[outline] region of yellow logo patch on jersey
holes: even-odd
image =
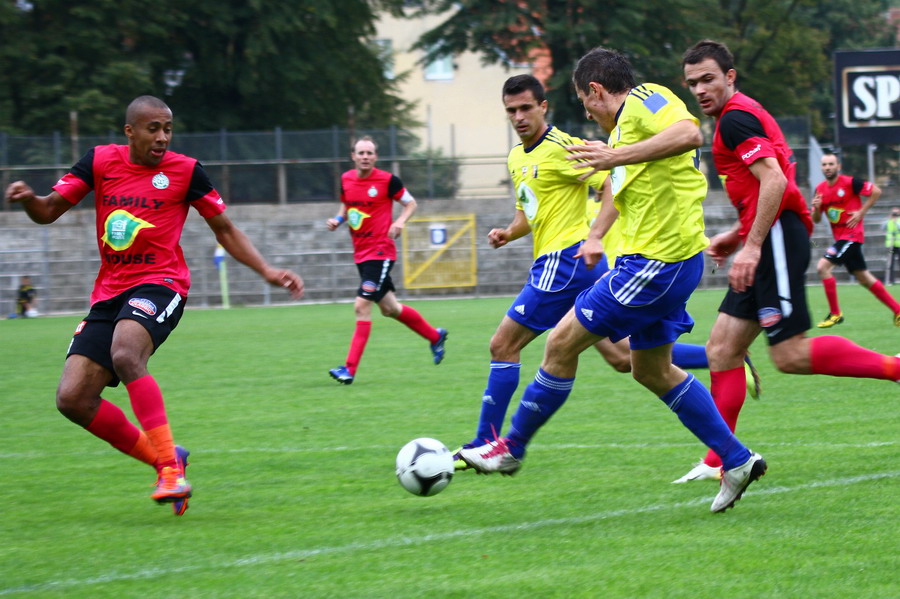
[[[104,234],[100,239],[115,251],[121,251],[129,248],[135,241],[139,232],[143,229],[148,228],[155,227],[155,225],[133,215],[126,210],[119,209],[110,213],[104,224]]]

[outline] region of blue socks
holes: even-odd
[[[539,368],[533,382],[529,384],[524,393],[519,406],[512,418],[511,426],[507,437],[511,440],[509,451],[516,459],[521,459],[524,455],[526,446],[534,435],[565,402],[573,387],[575,378],[562,378],[551,375]]]
[[[745,463],[750,457],[750,452],[732,433],[718,411],[709,392],[692,374],[688,373],[687,378],[660,398],[678,417],[689,430],[708,447],[721,457],[724,469],[729,470]]]
[[[674,365],[682,369],[708,369],[709,365],[704,345],[695,345],[675,342],[673,346],[672,355],[672,360]]]
[[[476,436],[472,443],[477,446],[482,445],[486,440],[494,440],[494,430],[498,436],[502,429],[509,403],[518,386],[521,364],[512,362],[491,361],[487,386],[482,399],[481,412]]]

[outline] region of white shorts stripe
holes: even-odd
[[[649,260],[643,269],[639,272],[619,290],[615,294],[616,299],[624,305],[628,305],[652,280],[665,266],[665,263],[659,261]]]
[[[773,224],[770,233],[770,240],[773,256],[774,268],[776,275],[776,286],[780,302],[782,314],[785,318],[790,317],[793,311],[790,283],[788,277],[788,269],[783,226],[780,220],[776,220]]]

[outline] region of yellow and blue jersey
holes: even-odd
[[[709,241],[704,234],[704,221],[702,205],[707,189],[706,178],[699,169],[699,151],[690,151],[682,154],[659,160],[615,167],[610,175],[615,204],[620,214],[621,244],[617,250],[620,255],[640,254],[645,257],[665,262],[675,262],[687,259],[707,247]],[[684,120],[699,122],[687,109],[683,102],[665,87],[649,83],[634,87],[626,98],[608,143],[613,148],[640,142],[651,137],[677,122]]]
[[[564,146],[585,143],[581,139],[567,134],[554,127],[549,127],[536,144],[527,148],[520,143],[509,152],[508,166],[516,193],[516,208],[523,211],[531,228],[535,258],[573,245],[586,239],[589,228],[585,213],[586,202],[591,194],[591,188],[600,189],[607,176],[607,172],[597,172],[584,182],[577,180],[585,173],[574,168],[572,162],[566,159],[569,153]]]

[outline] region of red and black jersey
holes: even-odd
[[[748,167],[760,158],[775,157],[787,180],[787,184],[776,219],[786,210],[796,212],[811,235],[813,225],[809,209],[795,181],[796,161],[775,119],[757,101],[737,91],[725,105],[717,121],[712,148],[714,163],[732,204],[737,208],[741,225],[739,233],[741,239],[746,239],[757,213],[760,183]]]
[[[225,211],[225,204],[197,160],[174,152],[166,152],[162,161],[152,168],[129,161],[129,148],[125,145],[103,145],[91,150],[52,188],[73,204],[80,202],[92,189],[95,193],[96,227],[101,264],[91,297],[91,304],[114,297],[127,289],[147,283],[165,285],[185,297],[190,287],[190,275],[179,243],[189,206],[193,206],[206,219]]]
[[[393,239],[388,236],[390,226],[393,221],[393,202],[402,199],[406,191],[400,179],[391,173],[375,168],[366,178],[359,178],[356,168],[343,173],[341,181],[341,199],[347,210],[347,220],[354,249],[354,261],[358,263],[373,260],[396,260],[396,247]]]
[[[864,225],[862,220],[854,227],[848,226],[849,214],[860,210],[862,206],[861,196],[871,196],[873,189],[873,183],[858,178],[840,174],[832,186],[827,180],[820,183],[814,191],[821,196],[822,206],[822,211],[830,223],[835,240],[847,240],[864,243]]]

